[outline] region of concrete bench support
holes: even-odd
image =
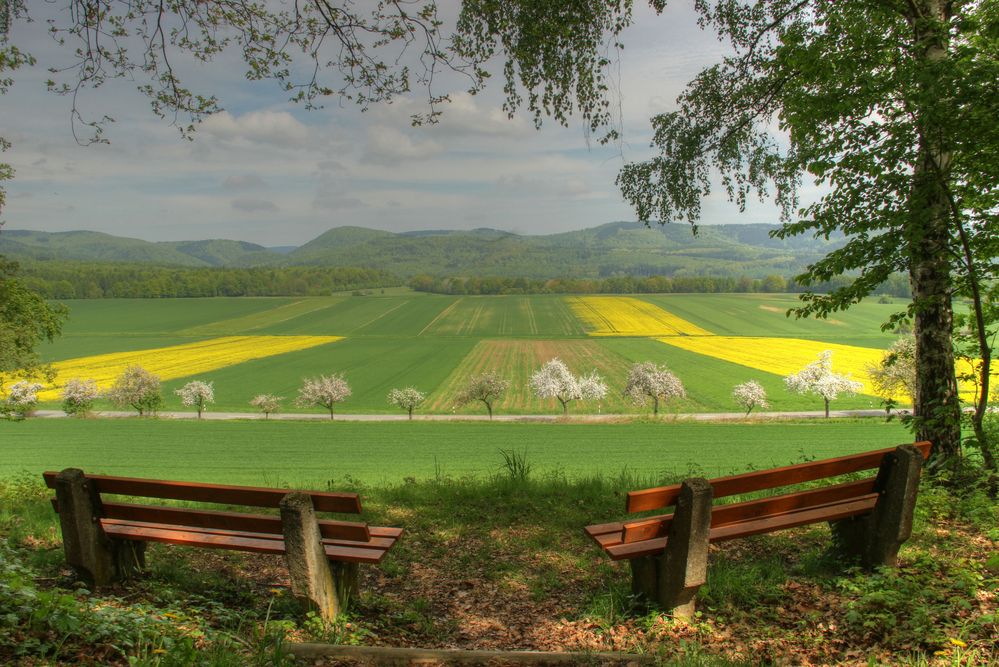
[[[344,612],[349,598],[356,590],[357,564],[338,563],[331,567],[324,550],[312,500],[308,494],[292,491],[279,502],[285,547],[285,555],[290,576],[292,591],[305,607],[317,611],[324,620],[331,621]]]
[[[843,556],[860,562],[865,567],[896,566],[899,548],[911,536],[913,516],[923,459],[922,455],[913,445],[900,445],[895,451],[885,455],[879,469],[875,486],[879,496],[873,512],[868,515],[855,517],[831,523],[834,540],[834,548]]]
[[[80,469],[70,468],[61,471],[56,478],[55,488],[57,501],[60,509],[59,516],[65,554],[67,562],[79,576],[97,587],[105,586],[116,580],[115,554],[111,541],[105,534],[100,522],[101,512],[101,503],[99,495]]]

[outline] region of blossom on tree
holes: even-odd
[[[332,421],[334,414],[334,406],[338,403],[343,401],[352,394],[350,387],[345,378],[339,374],[334,374],[327,376],[321,375],[315,378],[305,378],[295,403],[301,407],[318,406],[328,409]]]
[[[114,404],[120,407],[131,407],[137,410],[140,416],[148,414],[154,414],[163,404],[159,377],[138,365],[129,365],[119,376],[106,394],[107,398]]]
[[[100,395],[100,391],[95,380],[89,379],[72,378],[65,382],[61,394],[63,411],[70,415],[84,415],[90,411],[94,402]]]
[[[654,414],[658,414],[660,403],[664,403],[674,399],[686,397],[686,393],[683,385],[679,378],[664,365],[660,366],[653,362],[644,362],[632,365],[623,392],[627,396],[640,405],[644,405],[651,399],[653,403]]]
[[[42,389],[43,385],[39,383],[22,380],[12,384],[8,390],[6,398],[0,401],[0,413],[19,419],[25,419],[38,403],[37,392]]]
[[[531,376],[530,385],[536,396],[541,399],[556,398],[563,408],[563,415],[567,414],[569,403],[574,400],[587,399],[601,399],[607,394],[607,387],[600,376],[595,371],[588,376],[575,376],[559,358],[553,358],[547,362]]]
[[[823,398],[825,405],[825,416],[829,418],[829,403],[837,398],[840,393],[854,394],[863,388],[862,383],[853,380],[848,376],[839,375],[832,372],[831,351],[827,350],[820,354],[818,359],[807,366],[797,373],[785,377],[785,382],[789,390],[801,394],[814,394]]]
[[[417,406],[425,400],[426,395],[413,387],[407,387],[403,389],[393,388],[389,393],[387,399],[389,403],[407,411],[410,420],[412,419],[413,411]]]
[[[733,397],[742,408],[746,410],[747,417],[754,408],[758,408],[765,409],[770,407],[764,387],[757,381],[751,380],[735,386],[732,393]]]
[[[265,419],[269,419],[269,414],[279,412],[281,408],[281,402],[285,398],[269,394],[262,394],[256,396],[250,400],[249,404],[264,413]]]
[[[881,397],[889,410],[894,405],[895,399],[901,393],[915,403],[916,375],[916,345],[914,336],[906,336],[895,341],[885,353],[878,365],[866,367],[871,383],[877,395]]]
[[[214,403],[214,396],[213,383],[195,380],[188,383],[173,392],[180,397],[183,405],[190,407],[196,407],[198,418],[201,419],[203,412],[209,404]]]
[[[493,405],[510,386],[510,382],[495,372],[488,372],[477,376],[473,376],[455,398],[456,405],[462,406],[472,401],[481,401],[487,409],[490,420],[493,415]]]

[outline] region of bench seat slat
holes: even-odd
[[[840,519],[865,514],[873,510],[879,494],[871,493],[859,499],[855,498],[831,503],[825,505],[790,511],[777,515],[714,526],[710,529],[709,542],[716,542],[797,527],[809,524]],[[666,546],[667,537],[662,536],[629,543],[618,542],[604,548],[613,560],[621,560],[662,553]]]
[[[151,541],[190,546],[225,549],[279,555],[284,553],[284,540],[279,536],[260,534],[253,536],[191,530],[180,530],[175,528],[137,525],[125,523],[116,523],[106,519],[102,524],[107,534],[113,538],[137,541]],[[328,559],[349,562],[376,564],[382,560],[388,548],[371,548],[333,543],[323,540],[324,549]]]
[[[147,479],[87,474],[87,480],[94,484],[98,493],[222,504],[277,508],[282,498],[294,490],[271,488],[208,484],[195,482]],[[306,492],[312,498],[315,511],[360,514],[361,507],[358,495],[354,493],[314,492]],[[49,488],[54,488],[58,472],[48,471],[42,474]]]
[[[881,450],[815,461],[777,468],[712,479],[713,497],[718,498],[811,481],[879,467],[884,455],[894,452],[895,448],[887,448]],[[631,513],[657,509],[674,505],[679,495],[680,484],[629,492],[627,496],[626,512]],[[925,460],[928,456],[932,444],[924,441],[913,444],[920,452]]]

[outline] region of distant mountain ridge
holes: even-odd
[[[760,224],[701,226],[696,237],[688,225],[680,223],[650,228],[635,222],[614,222],[587,229],[548,235],[523,235],[494,229],[456,230],[431,230],[396,233],[351,226],[333,228],[298,248],[268,248],[253,243],[222,239],[170,242],[153,242],[90,231],[55,232],[8,230],[0,231],[0,255],[24,261],[59,260],[92,263],[124,263],[184,267],[252,267],[285,266],[356,267],[386,270],[406,279],[414,275],[523,277],[536,279],[557,278],[591,278],[621,275],[765,276],[771,274],[792,275],[843,243],[843,239],[800,237],[784,240],[769,237],[772,226]]]

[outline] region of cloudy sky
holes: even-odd
[[[361,112],[349,104],[312,112],[290,102],[274,82],[247,82],[237,54],[200,66],[185,65],[185,84],[196,91],[216,94],[224,111],[201,124],[190,143],[167,121],[156,118],[133,82],[118,81],[83,96],[79,104],[89,117],[112,116],[116,121],[105,130],[110,144],[79,146],[72,136],[69,99],[46,92],[47,67],[68,65],[70,55],[45,33],[45,20],[12,25],[11,41],[39,57],[39,66],[17,73],[15,86],[0,101],[1,133],[15,145],[3,158],[16,168],[3,217],[7,228],[58,231],[88,229],[152,240],[234,238],[269,245],[299,245],[334,226],[357,225],[393,231],[489,227],[531,235],[564,231],[635,218],[613,183],[623,163],[649,157],[649,116],[669,109],[686,82],[702,67],[718,60],[723,48],[712,35],[698,30],[689,2],[675,2],[662,17],[639,5],[634,25],[626,33],[615,75],[623,140],[612,147],[589,143],[579,124],[564,129],[551,122],[538,132],[526,115],[510,120],[501,110],[501,82],[495,78],[485,93],[471,98],[458,87],[438,126],[410,128],[409,115],[423,109],[420,95]],[[757,204],[743,215],[719,193],[704,204],[703,223],[776,222],[772,207]]]

